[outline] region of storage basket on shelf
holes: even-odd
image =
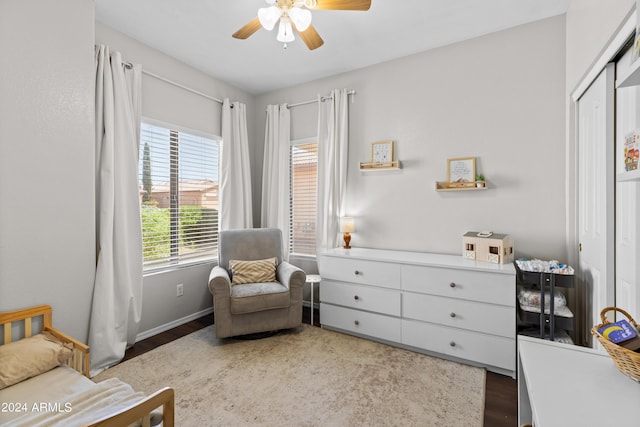
[[[623,373],[636,381],[640,383],[640,353],[635,352],[613,342],[606,338],[598,331],[601,327],[613,323],[606,319],[606,314],[610,311],[617,311],[624,315],[637,330],[639,326],[635,321],[625,310],[615,307],[607,307],[602,310],[600,314],[603,323],[593,327],[591,332],[605,349],[613,360],[618,369]]]

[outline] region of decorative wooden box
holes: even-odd
[[[514,248],[513,242],[510,236],[505,234],[474,232],[466,232],[463,237],[463,243],[462,254],[465,259],[500,264],[510,263],[514,261]]]

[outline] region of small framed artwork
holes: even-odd
[[[371,143],[371,163],[389,163],[393,161],[393,141],[381,141]]]
[[[452,158],[447,160],[447,174],[449,183],[455,185],[464,185],[468,184],[473,185],[475,181],[475,165],[476,157],[468,157],[466,158]]]

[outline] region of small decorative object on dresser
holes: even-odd
[[[514,247],[513,242],[510,236],[505,234],[500,234],[486,231],[484,232],[467,232],[463,237],[463,246],[462,253],[463,257],[467,259],[486,262],[499,264],[512,263],[514,260]]]
[[[355,231],[355,225],[353,217],[341,217],[339,222],[340,232],[344,233],[343,237],[344,241],[343,249],[351,249],[350,243],[351,239],[350,233]]]

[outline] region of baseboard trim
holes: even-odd
[[[143,340],[171,329],[181,325],[209,314],[213,313],[213,307],[203,310],[170,322],[151,329],[137,334],[136,337],[136,342]]]

